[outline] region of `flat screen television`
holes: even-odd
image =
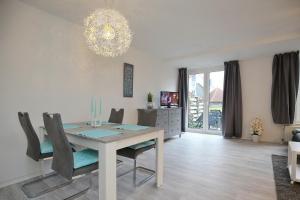
[[[174,107],[178,107],[179,105],[179,93],[177,92],[161,91],[160,96],[160,104],[161,106]]]

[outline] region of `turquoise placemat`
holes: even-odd
[[[63,124],[63,128],[66,129],[70,129],[79,128],[80,126],[79,125],[71,124]]]
[[[79,135],[92,138],[98,138],[110,136],[113,136],[121,134],[121,132],[109,130],[100,129],[97,129],[93,130],[89,130],[80,132]]]
[[[108,122],[105,121],[101,123],[104,125],[109,125],[114,124],[116,123]]]
[[[151,127],[147,126],[133,125],[131,124],[122,124],[124,125],[114,126],[114,128],[125,130],[135,131],[144,130]]]
[[[105,125],[109,125],[114,124],[116,123],[106,122],[104,121],[100,124]],[[85,123],[87,123],[87,125],[91,125],[91,122],[89,121]],[[100,123],[98,120],[97,123]]]

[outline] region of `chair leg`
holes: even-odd
[[[37,179],[26,183],[21,186],[21,189],[28,198],[33,198],[38,197],[45,194],[50,192],[67,185],[71,183],[73,181],[67,181],[55,186],[51,187],[48,186],[47,188],[36,193],[31,193],[29,189],[25,189],[28,187],[31,185],[32,185],[52,177],[59,175],[56,173],[51,173],[47,175],[42,175],[41,177]]]
[[[138,160],[134,159],[134,163],[133,174],[133,183],[136,184],[136,177],[137,165],[137,161]]]
[[[92,188],[93,183],[92,182],[92,173],[88,173],[87,175],[86,173],[86,176],[90,176],[89,179],[89,186],[81,191],[72,195],[68,197],[63,199],[64,200],[70,200],[75,199],[83,195],[91,188]]]
[[[40,167],[41,173],[43,177],[46,177],[46,175],[44,171],[44,168],[45,164],[43,159],[41,160],[40,161]]]
[[[63,199],[64,200],[70,200],[75,199],[85,194],[89,189],[89,187],[75,194]]]
[[[118,159],[117,160],[117,167],[118,167],[123,164],[123,161]]]
[[[135,187],[138,187],[142,185],[148,181],[152,178],[153,178],[156,172],[153,170],[140,166],[137,167],[137,159],[134,159],[134,183]],[[148,176],[144,179],[139,182],[136,181],[136,174],[137,170],[140,170],[145,172],[149,174],[149,176]]]
[[[152,178],[153,178],[156,172],[155,171],[144,167],[138,166],[137,165],[137,159],[134,159],[134,167],[131,169],[118,176],[118,178],[128,174],[128,173],[133,172],[133,182],[135,187],[138,187],[142,185],[148,181]],[[137,183],[137,170],[140,170],[145,172],[149,174],[149,176],[148,176],[144,179]]]
[[[138,187],[142,185],[147,182],[154,177],[156,172],[153,170],[143,167],[139,166],[140,167],[136,167],[136,170],[140,170],[145,172],[149,174],[149,176],[137,183],[135,181],[135,186]]]
[[[91,188],[89,187],[88,187],[83,190],[75,194],[63,199],[64,200],[70,200],[75,199],[79,197],[80,197],[86,193],[87,193],[87,191]]]
[[[27,183],[23,185],[22,186],[21,188],[22,190],[28,198],[35,198],[50,192],[68,185],[72,183],[73,183],[74,179],[70,181],[69,180],[61,184],[57,185],[53,187],[49,187],[46,189],[39,192],[35,194],[28,193],[26,189],[25,188],[30,185],[46,179],[57,175],[56,173],[52,173],[48,175],[33,181]],[[74,199],[81,196],[87,192],[92,186],[92,178],[91,173],[87,175],[89,175],[91,176],[89,179],[89,186],[81,191],[68,197],[63,199],[64,200],[69,200]]]

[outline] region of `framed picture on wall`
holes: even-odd
[[[134,66],[132,64],[124,63],[123,80],[123,97],[133,97],[133,78]]]

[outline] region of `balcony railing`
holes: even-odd
[[[189,97],[188,121],[188,128],[192,128],[201,129],[203,128],[203,124],[204,106],[203,98],[195,97]],[[221,130],[222,128],[222,102],[212,102],[209,104],[208,123],[208,129],[213,130]]]

